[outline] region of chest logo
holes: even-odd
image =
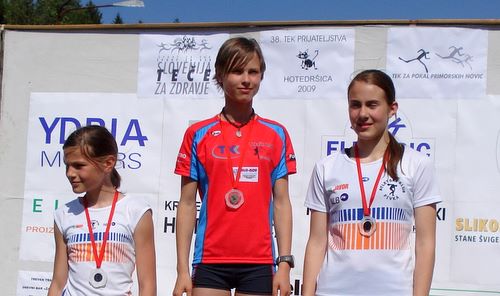
[[[391,179],[387,180],[386,180],[380,185],[379,189],[383,194],[384,198],[388,200],[398,200],[400,199],[400,195],[405,193],[406,192],[406,188],[404,184],[400,181],[395,181]]]

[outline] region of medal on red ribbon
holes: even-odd
[[[382,174],[384,171],[387,155],[387,150],[385,151],[381,166],[380,168],[375,182],[371,194],[369,204],[367,204],[365,191],[364,187],[361,167],[359,155],[359,151],[357,146],[355,143],[354,147],[354,151],[357,169],[358,178],[363,208],[363,217],[358,224],[359,231],[362,236],[368,237],[372,235],[376,230],[376,222],[375,218],[370,215],[371,206],[373,203],[378,185],[380,181]]]
[[[107,282],[107,276],[105,272],[101,269],[99,268],[97,268],[93,270],[90,275],[89,282],[92,287],[97,289],[105,287]]]
[[[238,166],[236,170],[236,176],[234,176],[232,159],[229,150],[229,146],[225,138],[224,134],[224,130],[220,119],[219,123],[221,127],[223,141],[226,148],[226,152],[228,168],[229,174],[231,175],[232,187],[225,195],[225,202],[227,207],[234,210],[238,209],[243,205],[245,200],[243,192],[241,190],[237,189],[239,184],[242,169],[245,156],[248,149],[247,148],[249,141],[251,137],[254,124],[254,113],[252,109],[252,114],[250,120],[250,128],[248,134],[245,135],[242,140],[240,160]],[[241,134],[236,134],[237,137],[241,137]],[[224,113],[222,113],[224,116],[225,117]]]
[[[118,199],[119,193],[118,191],[115,191],[110,212],[100,251],[98,254],[97,247],[92,227],[92,223],[89,214],[87,202],[85,198],[83,200],[85,213],[89,232],[93,254],[96,262],[96,269],[92,270],[89,277],[89,282],[92,287],[97,289],[104,288],[107,283],[107,275],[105,271],[101,267],[105,252],[106,245],[109,234],[110,227],[112,223],[112,218],[114,214],[116,204]]]

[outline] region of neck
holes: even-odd
[[[248,122],[254,113],[253,109],[251,104],[237,105],[232,104],[228,104],[226,103],[225,107],[223,109],[224,115],[226,120],[235,123],[243,123]]]
[[[385,152],[389,143],[389,136],[386,131],[379,140],[375,141],[370,141],[359,139],[357,143],[359,153],[359,157],[361,162],[371,162],[383,158]]]
[[[222,114],[222,119],[229,122],[232,125],[238,128],[238,129],[241,128],[250,122],[254,115],[255,114],[253,108],[249,110],[245,110],[244,113],[237,113],[240,115],[235,116],[236,113],[234,112],[227,111],[226,107],[224,107],[221,112]]]
[[[84,197],[87,203],[87,207],[92,208],[100,208],[110,206],[112,203],[114,195],[117,189],[113,186],[102,186],[99,190],[86,192],[85,196]]]

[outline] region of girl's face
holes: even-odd
[[[257,55],[255,53],[252,59],[242,68],[238,69],[238,68],[231,70],[226,76],[222,78],[222,88],[224,92],[226,101],[239,104],[247,104],[252,102],[253,98],[259,90],[262,75],[260,67],[260,61]]]
[[[378,141],[386,133],[389,118],[395,114],[398,108],[397,103],[387,104],[386,95],[383,89],[373,84],[371,84],[361,81],[355,81],[350,90],[348,95],[349,115],[351,126],[358,136],[358,140],[373,141]]]
[[[70,147],[65,149],[64,150],[64,162],[66,166],[66,175],[72,187],[73,193],[94,192],[99,192],[109,176],[114,165],[113,158],[112,156],[107,157],[103,162],[94,163],[87,159],[82,153],[80,147]]]

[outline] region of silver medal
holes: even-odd
[[[244,200],[243,193],[239,190],[235,189],[231,189],[226,193],[225,197],[226,205],[230,208],[234,209],[238,209],[244,202]]]
[[[364,216],[361,220],[358,225],[359,227],[360,234],[366,237],[368,237],[372,235],[375,232],[376,228],[376,224],[375,219],[370,216]]]
[[[94,269],[90,274],[89,282],[92,287],[97,289],[105,287],[107,282],[107,276],[105,272],[102,269],[98,268],[96,269]]]

